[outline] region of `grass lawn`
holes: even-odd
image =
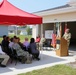
[[[18,35],[19,38],[20,36],[21,42],[24,42],[25,37],[27,37],[29,40],[30,42],[30,37],[31,39],[32,35],[25,35],[27,36],[23,35]],[[13,37],[15,35],[9,35],[9,37]],[[2,41],[2,37],[0,37],[0,43]]]
[[[76,75],[76,69],[74,69],[68,66],[64,65],[57,65],[52,67],[51,67],[38,70],[34,70],[34,71],[21,74],[18,75]]]

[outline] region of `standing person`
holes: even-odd
[[[44,36],[45,35],[42,35],[39,45],[40,47],[40,51],[42,49],[43,45],[44,45],[46,40]]]
[[[37,43],[38,41],[38,37],[37,35],[35,42]]]
[[[39,50],[39,46],[40,40],[40,36],[39,36],[37,37],[36,38],[36,42],[35,40],[37,47],[38,51]]]
[[[29,45],[31,52],[31,53],[34,57],[35,59],[40,60],[39,55],[39,51],[36,46],[35,39],[33,38],[31,38],[30,43],[30,47]]]
[[[2,59],[2,62],[0,64],[1,67],[6,67],[8,61],[10,57],[2,51],[1,46],[0,47],[0,59]]]
[[[66,41],[67,39],[67,43],[68,47],[69,47],[71,36],[71,32],[70,34],[69,29],[66,29],[64,34],[63,37]]]
[[[36,41],[35,42],[39,43],[40,41],[40,36],[38,36],[37,38],[36,36]]]
[[[41,39],[39,34],[38,37],[39,41],[38,41],[39,43]]]

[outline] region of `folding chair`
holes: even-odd
[[[11,64],[13,61],[14,59],[16,61],[15,64],[16,65],[19,58],[19,56],[17,54],[15,49],[11,48],[9,48],[9,51],[12,53],[9,55],[11,59]]]
[[[15,65],[17,64],[18,58],[17,53],[15,49],[13,49],[13,56],[14,54],[13,58],[14,58],[16,62]]]

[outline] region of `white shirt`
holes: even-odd
[[[11,49],[12,47],[14,43],[15,42],[11,42],[10,41],[9,46]]]
[[[0,54],[5,54],[2,50],[1,45],[0,48]]]

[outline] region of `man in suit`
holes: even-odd
[[[9,56],[2,51],[1,46],[0,47],[0,59],[2,59],[1,63],[0,61],[0,66],[2,67],[6,67],[7,63],[9,59]]]

